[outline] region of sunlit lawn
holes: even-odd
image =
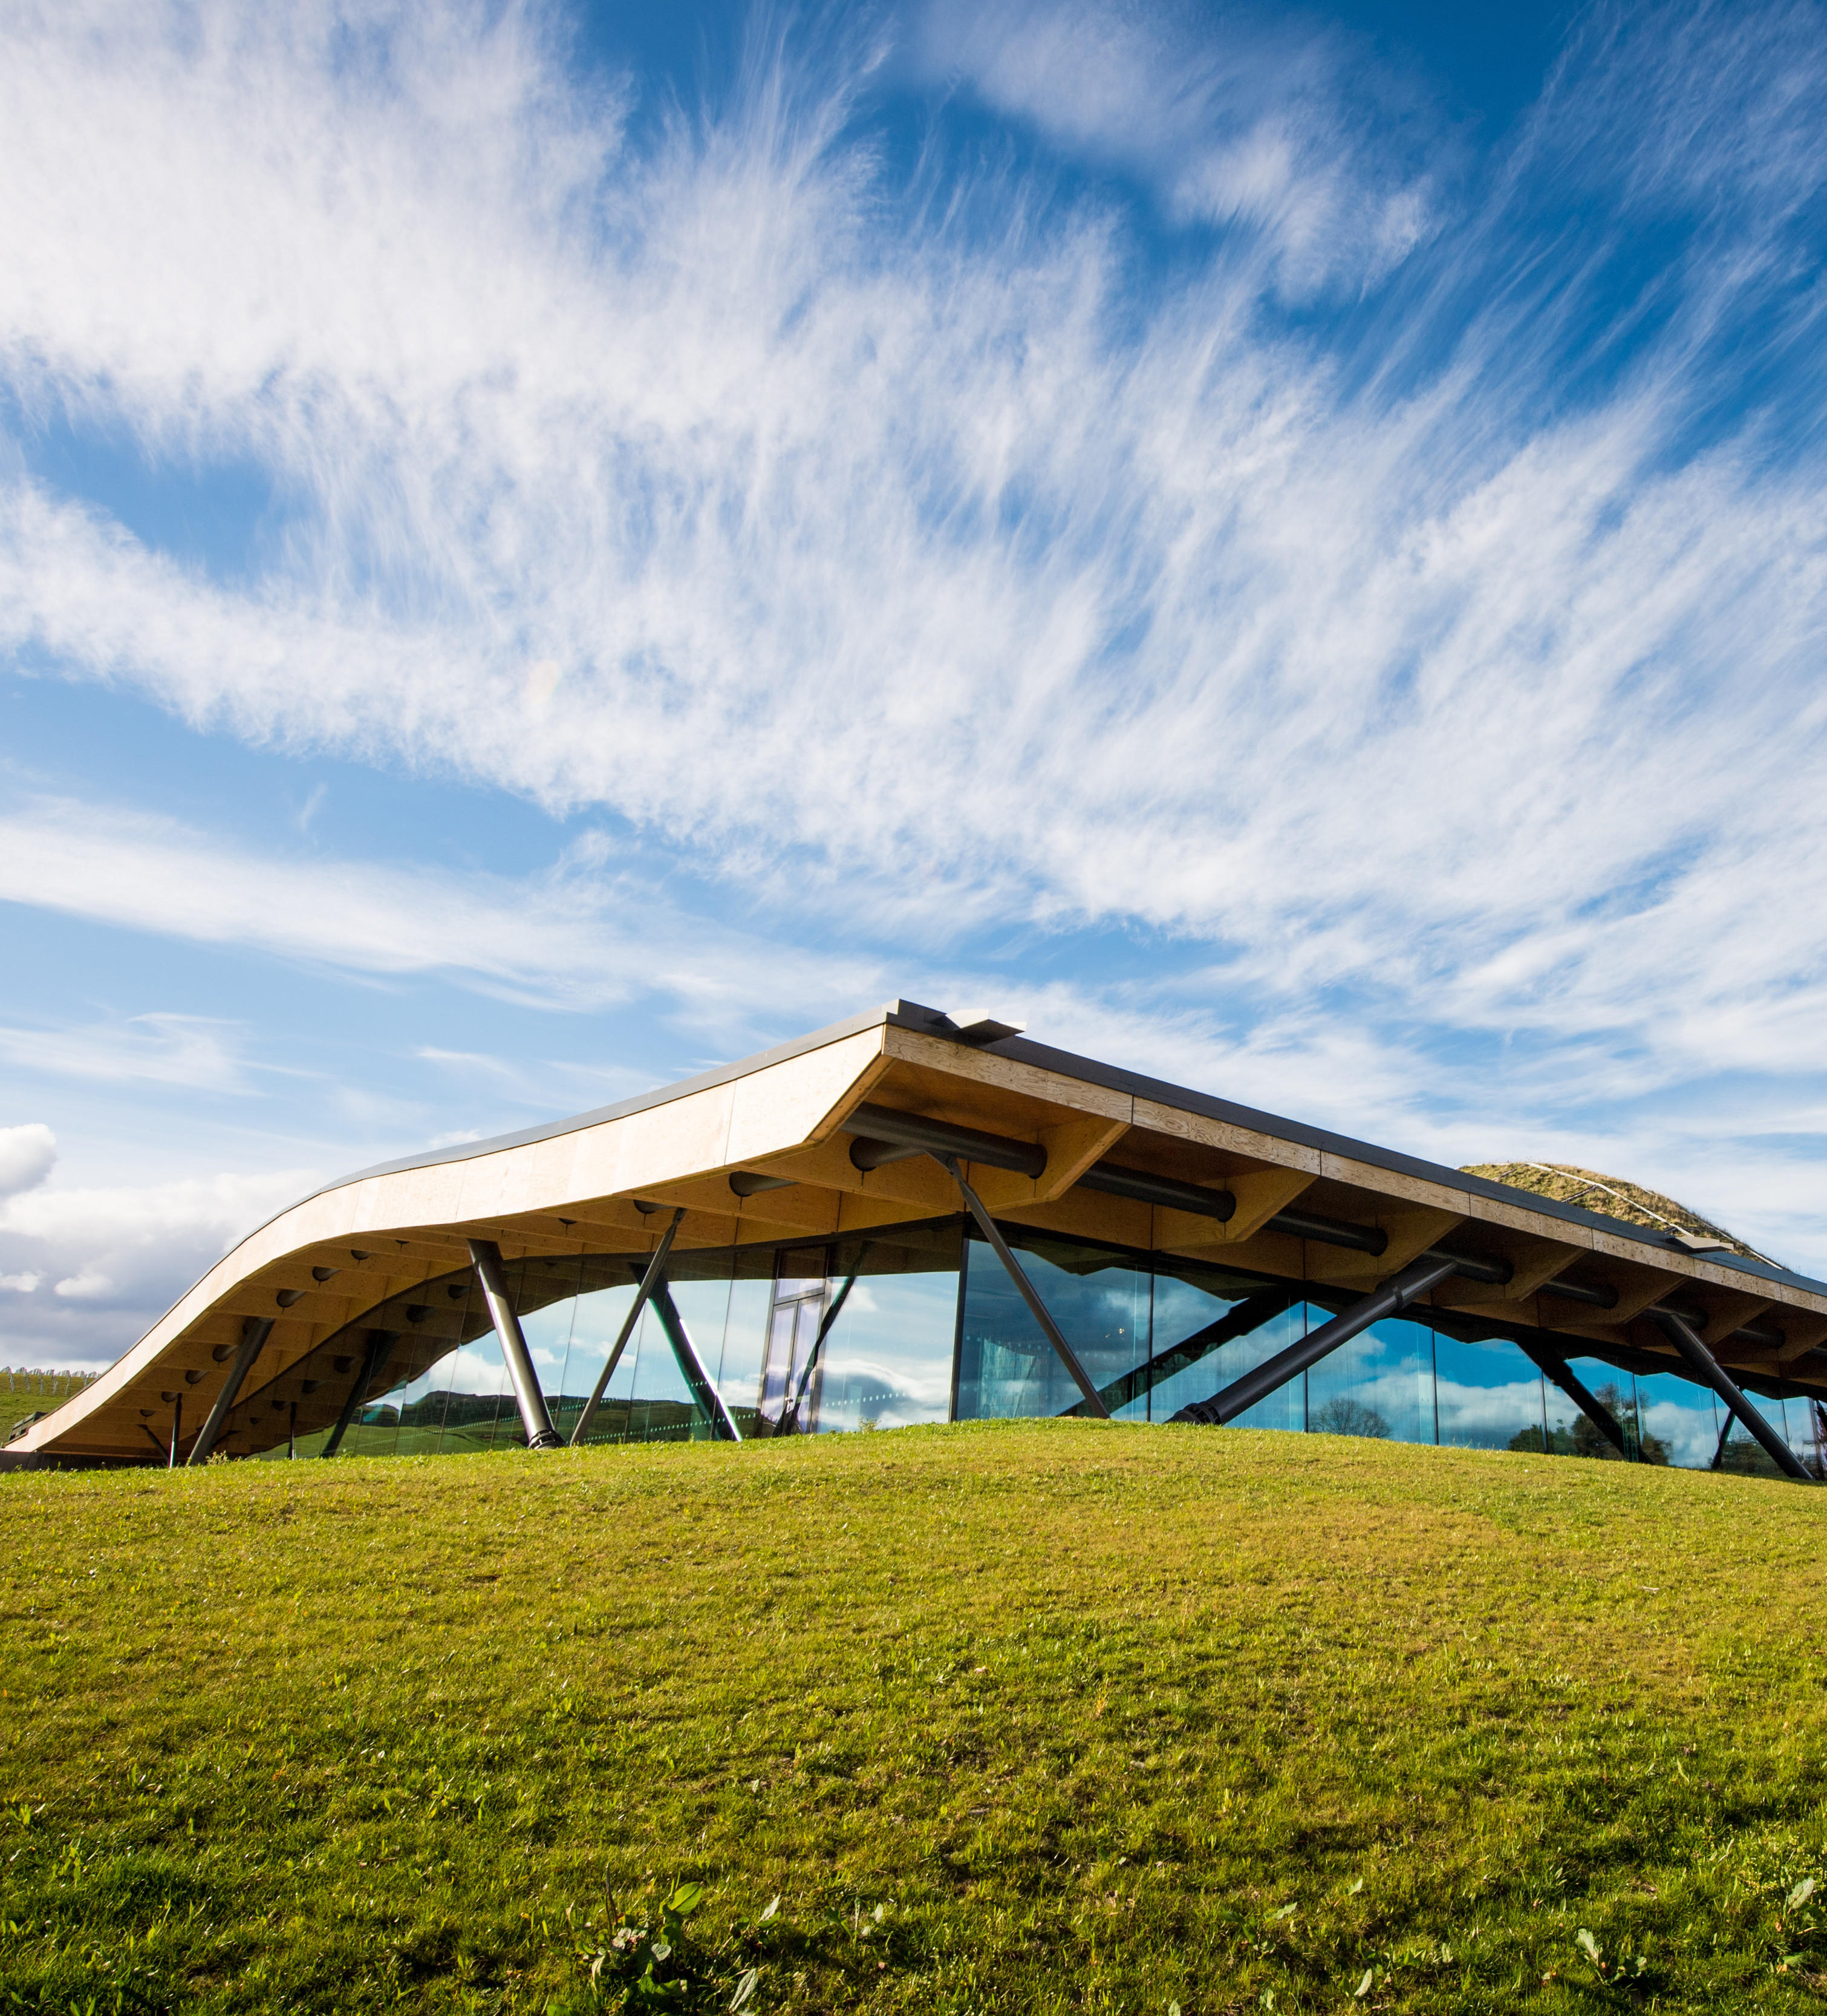
[[[1827,1494],[1756,1479],[1313,1437],[1059,1423],[912,1431],[773,1444],[210,1467],[204,1471],[0,1478],[5,1561],[0,2009],[685,2009],[822,2010],[1818,2009],[1827,1950],[1810,1883],[1827,1880],[1822,1568]]]

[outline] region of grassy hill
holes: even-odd
[[[1827,1495],[1750,1478],[1293,1435],[1058,1423],[926,1430],[779,1443],[0,1478],[6,1595],[0,1639],[0,2010],[1009,2011],[1818,2009],[1827,1982],[1827,1660],[1822,1625]]]

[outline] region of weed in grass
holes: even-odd
[[[0,2010],[887,2011],[1798,2010],[1819,2007],[1827,1947],[1817,1899],[1827,1854],[1817,1504],[1811,1493],[1757,1480],[1345,1440],[1059,1422],[768,1443],[0,1479],[7,1589],[0,1635]]]

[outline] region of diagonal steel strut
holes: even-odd
[[[656,1283],[650,1299],[695,1403],[712,1430],[712,1438],[740,1442],[743,1438],[715,1383],[703,1365],[664,1281]]]
[[[563,1445],[553,1426],[506,1282],[500,1247],[491,1240],[469,1239],[468,1244],[473,1265],[506,1363],[530,1450],[554,1449]]]
[[[1563,1359],[1541,1348],[1519,1340],[1520,1347],[1542,1373],[1569,1397],[1625,1460],[1639,1460],[1638,1454],[1633,1452],[1621,1425],[1599,1399],[1587,1388]]]
[[[1664,1307],[1649,1312],[1680,1355],[1704,1384],[1708,1384],[1763,1447],[1783,1473],[1798,1482],[1813,1484],[1816,1480],[1721,1366],[1684,1319]]]
[[[670,1223],[640,1280],[636,1294],[570,1438],[570,1446],[579,1447],[594,1418],[644,1308],[664,1281],[667,1262],[685,1210],[682,1206],[675,1208]]]
[[[1396,1313],[1455,1271],[1455,1263],[1449,1256],[1424,1257],[1409,1265],[1353,1306],[1205,1401],[1181,1409],[1171,1417],[1174,1422],[1214,1425],[1225,1424],[1379,1320]]]
[[[189,1466],[207,1463],[226,1417],[235,1403],[246,1374],[261,1352],[274,1327],[274,1319],[249,1318],[244,1322],[243,1339],[224,1384],[186,1460]]]

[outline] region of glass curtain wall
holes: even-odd
[[[711,1438],[715,1394],[745,1439],[1084,1412],[1078,1389],[988,1244],[957,1220],[788,1245],[675,1253],[666,1280],[624,1340],[586,1438],[591,1443]],[[1235,1274],[1219,1267],[1005,1227],[1011,1247],[1115,1419],[1162,1423],[1263,1364],[1349,1304],[1348,1294]],[[1516,1343],[1447,1317],[1463,1334],[1400,1317],[1381,1322],[1262,1399],[1237,1425],[1618,1460],[1613,1443]],[[383,1354],[367,1397],[340,1435],[328,1427],[296,1441],[297,1455],[437,1453],[524,1446],[526,1438],[502,1348],[468,1269],[387,1306],[393,1332],[352,1328],[319,1348],[325,1378],[351,1391],[370,1349]],[[507,1282],[556,1429],[568,1440],[620,1336],[647,1261],[638,1255],[527,1258],[506,1265]],[[1771,1459],[1704,1388],[1671,1373],[1636,1373],[1584,1356],[1569,1366],[1619,1424],[1632,1457],[1652,1463],[1775,1474]],[[1827,1415],[1811,1402],[1759,1401],[1765,1417],[1819,1474]]]

